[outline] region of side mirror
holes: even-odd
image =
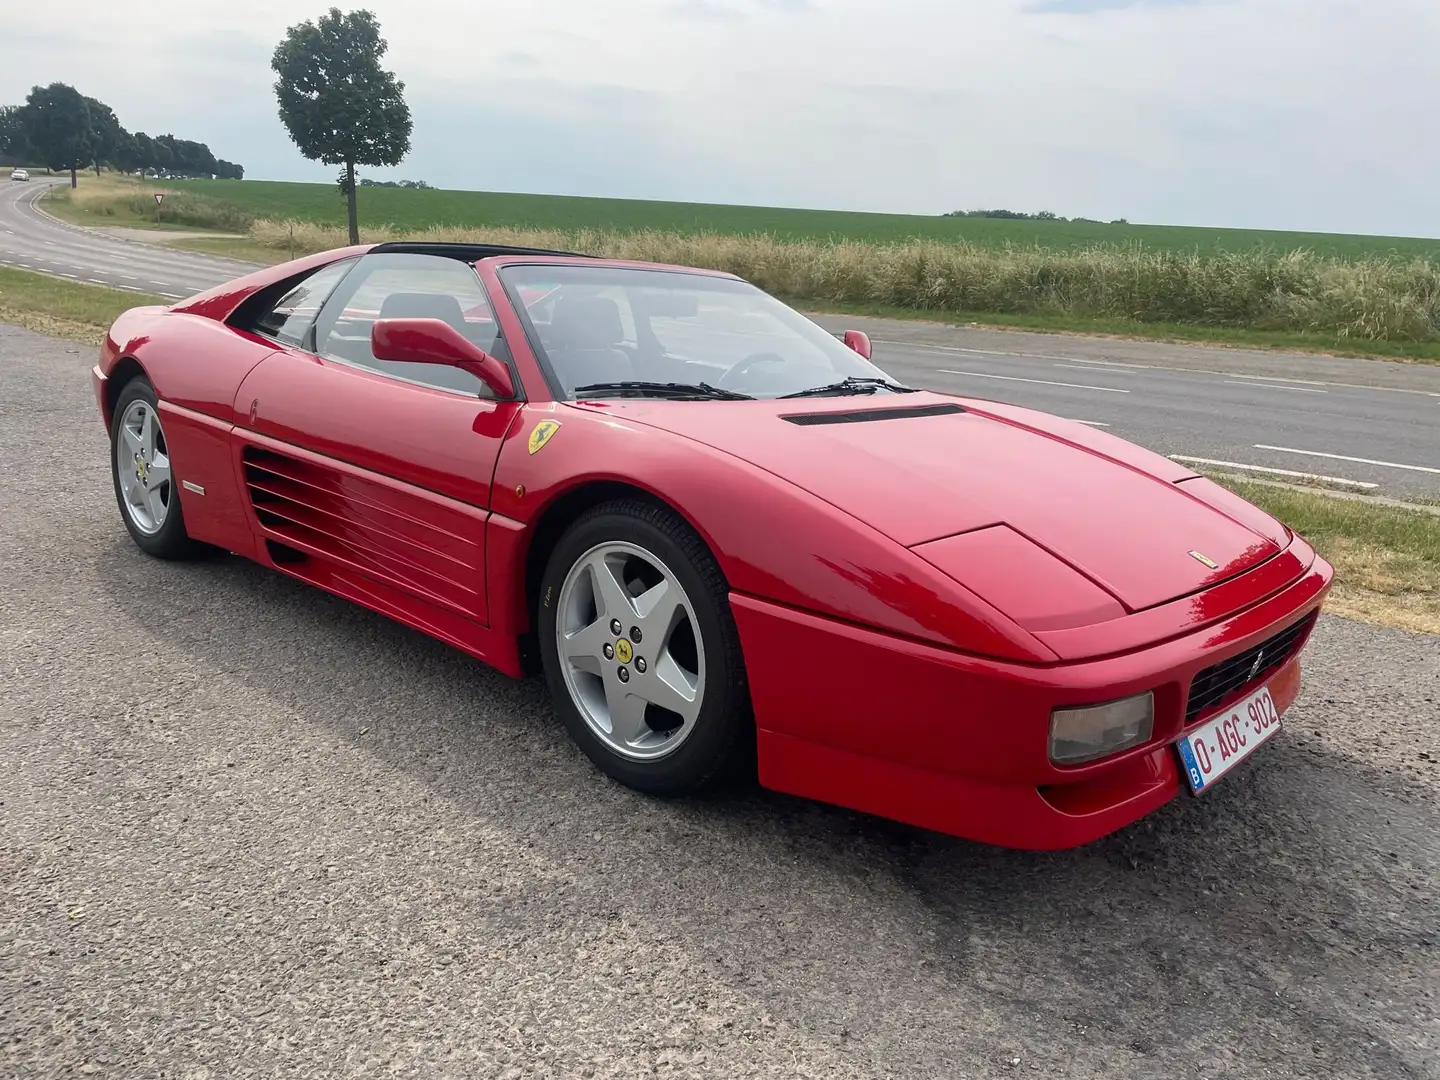
[[[501,362],[481,349],[448,323],[435,318],[393,318],[377,320],[373,325],[371,335],[372,352],[376,359],[384,361],[435,364],[455,367],[467,371],[479,378],[502,400],[513,399],[515,390],[509,369]]]
[[[851,329],[846,331],[843,336],[843,343],[867,361],[871,359],[872,351],[870,340],[867,334],[862,331]]]

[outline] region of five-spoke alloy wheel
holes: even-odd
[[[635,788],[658,794],[684,794],[705,788],[736,764],[753,726],[738,641],[723,577],[705,545],[684,522],[657,507],[624,500],[597,507],[578,518],[557,544],[541,585],[538,618],[542,658],[557,710],[580,747],[609,775]]]
[[[114,406],[111,435],[112,447],[112,474],[116,497],[127,528],[138,547],[147,553],[161,558],[178,558],[192,553],[196,547],[186,534],[168,446],[162,426],[156,393],[148,380],[141,375],[125,383]]]

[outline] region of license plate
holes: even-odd
[[[1269,689],[1265,686],[1187,734],[1176,744],[1192,794],[1199,795],[1281,730],[1281,719]]]

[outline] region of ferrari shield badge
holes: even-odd
[[[548,419],[540,421],[532,431],[529,437],[528,446],[529,453],[533,455],[543,448],[559,428],[561,424],[557,421]]]
[[[1187,553],[1197,561],[1211,569],[1218,569],[1218,564],[1201,552],[1192,550]],[[532,447],[533,445],[533,435],[532,437]]]

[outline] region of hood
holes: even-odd
[[[1005,525],[1087,576],[1132,612],[1189,595],[1237,575],[1280,553],[1288,538],[1282,526],[1260,512],[1228,514],[1186,490],[1193,471],[1106,433],[1030,410],[920,391],[907,395],[748,402],[607,401],[613,413],[710,445],[774,474],[832,504],[908,548],[992,526]]]

